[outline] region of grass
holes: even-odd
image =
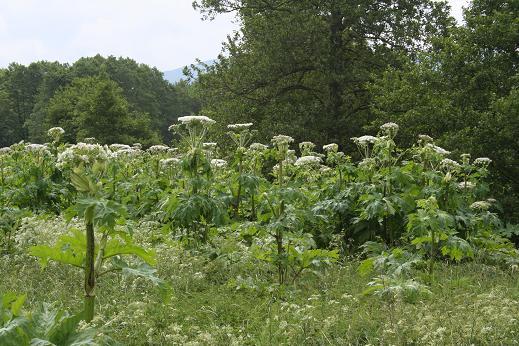
[[[392,301],[362,294],[371,278],[357,274],[358,262],[348,261],[323,268],[318,274],[308,273],[293,285],[280,287],[275,284],[276,270],[250,256],[244,247],[230,237],[216,239],[218,248],[225,248],[226,252],[211,260],[206,251],[194,252],[185,250],[177,243],[164,243],[156,245],[159,275],[171,283],[172,293],[170,300],[164,300],[156,288],[142,279],[128,279],[115,274],[101,278],[97,290],[96,317],[93,322],[99,330],[125,345],[279,345],[407,345],[517,345],[519,338],[519,280],[517,273],[479,263],[465,263],[458,265],[437,263],[435,276],[430,288],[432,294],[409,301],[399,299]],[[28,294],[26,308],[31,309],[41,302],[57,302],[70,311],[79,311],[82,305],[82,276],[78,270],[57,264],[51,264],[45,269],[40,268],[36,259],[25,255],[25,245],[20,241],[16,254],[0,257],[0,292],[11,291]],[[30,232],[35,241],[51,241],[54,233],[64,229],[62,221],[36,219],[28,221],[21,232]],[[149,239],[149,233],[141,228],[136,238],[144,243]]]

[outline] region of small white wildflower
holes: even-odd
[[[327,152],[337,152],[338,150],[338,144],[334,143],[331,143],[323,146],[323,150]]]
[[[236,124],[231,124],[227,125],[227,128],[234,130],[239,130],[237,131],[244,130],[245,130],[253,126],[253,123],[238,123]]]
[[[295,163],[296,166],[317,166],[321,164],[322,160],[321,158],[316,156],[308,155],[309,156],[304,156],[297,159]]]
[[[222,168],[227,166],[227,161],[222,159],[212,159],[210,164],[217,168]]]
[[[470,206],[471,209],[481,211],[485,211],[489,209],[491,205],[490,204],[488,201],[477,201],[473,203]]]
[[[198,124],[207,125],[214,124],[216,121],[206,116],[183,116],[185,117],[180,117],[179,116],[178,121],[183,124]]]

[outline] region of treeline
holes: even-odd
[[[464,14],[464,23],[460,25],[452,18],[446,1],[420,0],[368,1],[348,0],[315,1],[311,0],[197,0],[194,5],[208,18],[224,13],[235,12],[242,27],[224,46],[224,52],[208,72],[199,76],[196,86],[203,111],[222,124],[251,121],[264,139],[279,133],[289,134],[299,140],[309,140],[321,145],[336,141],[348,155],[356,156],[356,151],[350,138],[364,133],[376,135],[379,125],[389,121],[397,123],[402,127],[397,140],[401,145],[411,145],[420,133],[430,135],[440,144],[453,149],[452,159],[469,152],[473,157],[488,156],[492,159],[493,190],[503,203],[505,212],[510,216],[519,206],[519,2],[515,0],[473,0]]]
[[[138,142],[147,145],[170,141],[171,137],[167,130],[168,126],[178,117],[198,110],[197,102],[190,96],[187,84],[172,85],[163,78],[163,74],[158,70],[130,59],[110,57],[106,58],[98,55],[93,57],[81,58],[72,65],[45,61],[36,62],[26,66],[13,63],[5,69],[0,69],[0,147],[9,145],[22,140],[41,143],[47,141],[46,132],[48,128],[59,126],[65,129],[66,141],[77,142],[89,137],[94,137],[101,143],[131,143]]]

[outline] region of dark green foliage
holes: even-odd
[[[101,134],[103,142],[110,143],[123,140],[130,141],[143,138],[142,142],[155,143],[172,139],[166,128],[179,116],[185,115],[197,110],[197,104],[190,95],[189,86],[185,83],[172,85],[164,79],[162,73],[156,69],[126,58],[104,57],[98,56],[83,58],[71,65],[42,61],[25,66],[13,63],[6,69],[0,69],[0,146],[6,146],[22,140],[41,143],[47,140],[46,132],[48,128],[56,126],[71,128],[71,120],[77,126],[87,123],[98,128],[83,129],[88,133],[102,129],[107,132]],[[68,113],[69,121],[63,123],[55,122],[55,117],[48,112]],[[67,132],[68,139],[74,141],[77,130]],[[82,98],[81,109],[76,109],[78,98]],[[114,117],[122,121],[116,122],[106,121]],[[75,119],[79,112],[84,117],[80,120]],[[84,116],[89,108],[90,118]],[[114,126],[118,126],[116,131],[111,130]]]
[[[299,140],[310,140],[320,144],[334,142],[344,144],[345,140],[357,133],[370,118],[370,95],[365,84],[389,66],[400,66],[401,54],[415,56],[430,35],[441,33],[452,23],[444,3],[424,0],[386,1],[311,1],[255,0],[251,1],[231,0],[195,0],[195,6],[210,17],[223,12],[235,12],[241,21],[241,30],[224,45],[225,55],[220,56],[215,64],[207,68],[207,73],[198,74],[197,85],[204,111],[214,115],[222,124],[249,121],[256,124],[262,138],[267,138],[278,133],[287,133]]]
[[[491,1],[475,0],[465,13],[466,25],[448,30],[448,35],[432,39],[430,49],[421,53],[418,59],[409,59],[403,68],[390,68],[369,87],[374,96],[373,109],[377,119],[373,124],[377,126],[387,121],[394,121],[405,125],[401,140],[406,145],[413,142],[418,134],[427,134],[437,139],[439,143],[454,149],[457,153],[468,152],[475,156],[488,155],[493,161],[492,170],[495,189],[502,196],[506,217],[515,221],[518,217],[514,210],[519,202],[518,168],[519,156],[519,129],[518,76],[519,55],[516,44],[519,40],[518,1]]]

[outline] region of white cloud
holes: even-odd
[[[191,0],[0,0],[0,66],[5,66],[14,61],[25,64],[39,60],[57,60],[63,62],[72,62],[83,56],[90,56],[96,54],[122,56],[166,70],[192,63],[196,57],[205,60],[216,57],[221,49],[221,44],[236,27],[232,22],[232,15],[219,16],[213,21],[202,21],[199,13],[192,8]],[[450,0],[455,16],[461,19],[461,6],[466,4],[467,0]]]

